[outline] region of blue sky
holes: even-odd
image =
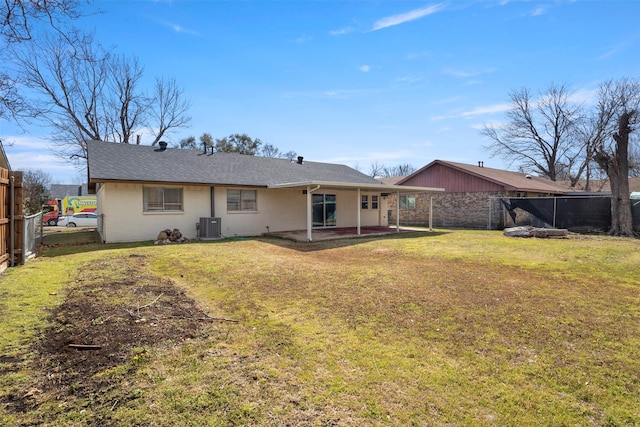
[[[374,162],[390,166],[408,163],[418,168],[438,159],[474,164],[482,160],[487,167],[508,168],[499,158],[492,158],[483,147],[489,143],[478,132],[483,124],[504,122],[509,91],[526,87],[536,94],[554,83],[567,85],[576,92],[576,99],[589,103],[602,80],[640,76],[640,1],[446,1],[441,3],[412,1],[98,1],[91,6],[105,12],[83,19],[82,27],[95,30],[99,40],[117,52],[138,57],[150,84],[155,76],[175,77],[191,104],[192,126],[164,139],[171,142],[208,132],[216,138],[242,132],[286,151],[292,150],[310,160],[347,164],[367,173]],[[54,183],[75,183],[83,176],[70,164],[61,163],[47,148],[46,130],[31,127],[29,134],[20,134],[9,122],[0,120],[0,134],[13,169],[41,169],[50,174]]]

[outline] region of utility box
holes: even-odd
[[[198,234],[199,239],[222,239],[221,228],[221,218],[217,217],[201,217],[199,221]]]

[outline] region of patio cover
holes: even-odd
[[[312,210],[312,193],[320,189],[331,189],[352,190],[357,191],[356,203],[357,207],[357,234],[361,235],[360,196],[361,191],[394,192],[397,194],[396,213],[396,231],[400,232],[399,215],[399,193],[422,193],[445,192],[444,188],[423,187],[382,184],[371,184],[321,181],[304,181],[302,182],[294,182],[269,185],[268,188],[298,188],[306,190],[307,196],[306,222],[307,240],[312,242],[312,231],[313,227]],[[430,197],[429,222],[429,230],[432,230],[432,215],[433,203]]]

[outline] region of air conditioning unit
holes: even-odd
[[[199,219],[198,236],[201,239],[222,239],[221,230],[221,218],[217,217],[202,217]]]

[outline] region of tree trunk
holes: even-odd
[[[630,124],[631,119],[636,111],[623,113],[618,120],[618,132],[613,135],[615,142],[615,152],[609,155],[602,146],[594,158],[597,162],[607,174],[611,185],[612,196],[611,203],[611,211],[612,221],[609,234],[620,236],[633,236],[633,223],[630,198],[629,181],[629,162],[628,155],[629,135],[631,131]]]

